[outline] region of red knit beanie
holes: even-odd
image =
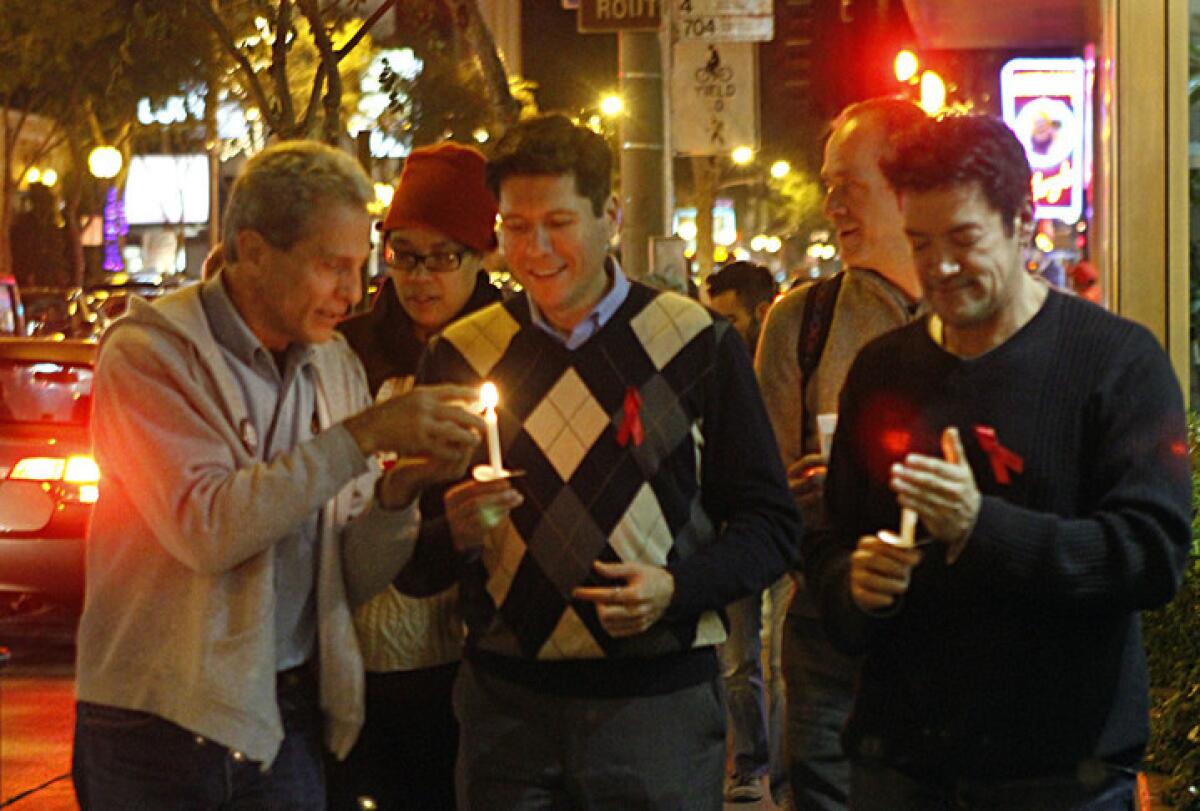
[[[384,232],[410,226],[422,226],[435,230],[481,254],[496,248],[495,227],[498,204],[485,182],[485,159],[481,152],[469,146],[448,142],[414,149],[407,158],[388,211],[381,227]]]

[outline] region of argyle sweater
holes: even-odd
[[[1190,546],[1190,480],[1182,396],[1167,358],[1148,330],[1079,299],[1051,291],[1039,312],[1005,343],[976,358],[960,358],[943,350],[929,337],[927,318],[869,343],[852,366],[842,393],[826,493],[833,529],[812,532],[804,541],[805,563],[835,642],[867,654],[844,742],[850,755],[872,757],[923,778],[1016,778],[1074,771],[1090,760],[1131,768],[1139,759],[1148,734],[1147,682],[1137,612],[1167,603],[1178,586]],[[909,452],[940,456],[939,435],[946,426],[957,426],[982,501],[978,517],[961,556],[949,565],[941,543],[928,548],[898,609],[880,618],[863,613],[851,602],[847,578],[849,559],[859,536],[899,525],[896,498],[887,485],[889,467]]]
[[[490,306],[452,325],[430,348],[418,379],[422,382],[496,383],[501,395],[498,418],[505,467],[526,472],[513,483],[526,499],[495,532],[481,559],[462,572],[462,592],[468,627],[468,659],[549,691],[624,694],[661,693],[715,674],[715,664],[699,667],[689,651],[704,650],[704,661],[713,662],[710,647],[725,638],[718,610],[733,599],[761,590],[785,572],[794,556],[800,526],[745,347],[729,324],[692,300],[634,283],[624,303],[596,335],[572,352],[532,323],[525,295]],[[666,566],[674,576],[676,593],[664,617],[644,634],[616,640],[602,630],[593,604],[570,598],[575,586],[599,583],[592,567],[595,560],[643,562]]]

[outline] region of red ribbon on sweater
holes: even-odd
[[[1003,485],[1009,484],[1011,480],[1009,472],[1019,473],[1023,472],[1023,458],[1000,443],[998,439],[994,428],[976,425],[974,429],[975,434],[981,448],[988,456],[991,463],[994,477],[997,483]]]
[[[640,446],[644,440],[644,430],[640,415],[640,410],[642,403],[642,399],[636,387],[630,386],[626,390],[623,409],[623,419],[617,435],[617,442],[622,447],[626,447],[631,439],[635,446]]]

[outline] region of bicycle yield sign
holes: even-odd
[[[675,44],[672,77],[672,131],[675,151],[684,154],[707,155],[724,154],[741,145],[758,147],[757,82],[756,47],[754,43],[716,43],[697,41],[681,41]]]

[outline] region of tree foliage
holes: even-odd
[[[0,128],[0,273],[12,270],[9,230],[15,189],[29,166],[45,161],[56,149],[66,153],[64,187],[68,229],[74,225],[74,212],[87,185],[84,161],[88,148],[101,143],[125,144],[139,97],[160,97],[174,92],[194,74],[204,55],[205,43],[185,25],[163,32],[162,4],[141,0],[57,0],[52,9],[38,0],[7,0],[0,9],[0,105],[5,109]],[[81,252],[74,250],[76,276],[81,270]],[[151,63],[154,70],[141,69]]]
[[[214,34],[222,53],[229,61],[228,86],[245,105],[255,110],[270,133],[281,138],[316,137],[335,144],[343,133],[342,118],[353,107],[352,93],[369,51],[368,33],[392,5],[384,2],[367,16],[365,0],[334,0],[322,3],[314,0],[187,0],[186,4]]]
[[[475,0],[396,0],[397,14],[408,22],[405,32],[397,32],[397,44],[410,47],[424,65],[420,75],[410,78],[394,73],[383,75],[381,83],[392,101],[381,123],[394,136],[401,137],[411,145],[421,145],[447,139],[467,141],[480,129],[493,135],[500,134],[519,118],[523,111],[532,105],[532,97],[523,81],[510,78],[496,50],[494,41],[480,15]]]

